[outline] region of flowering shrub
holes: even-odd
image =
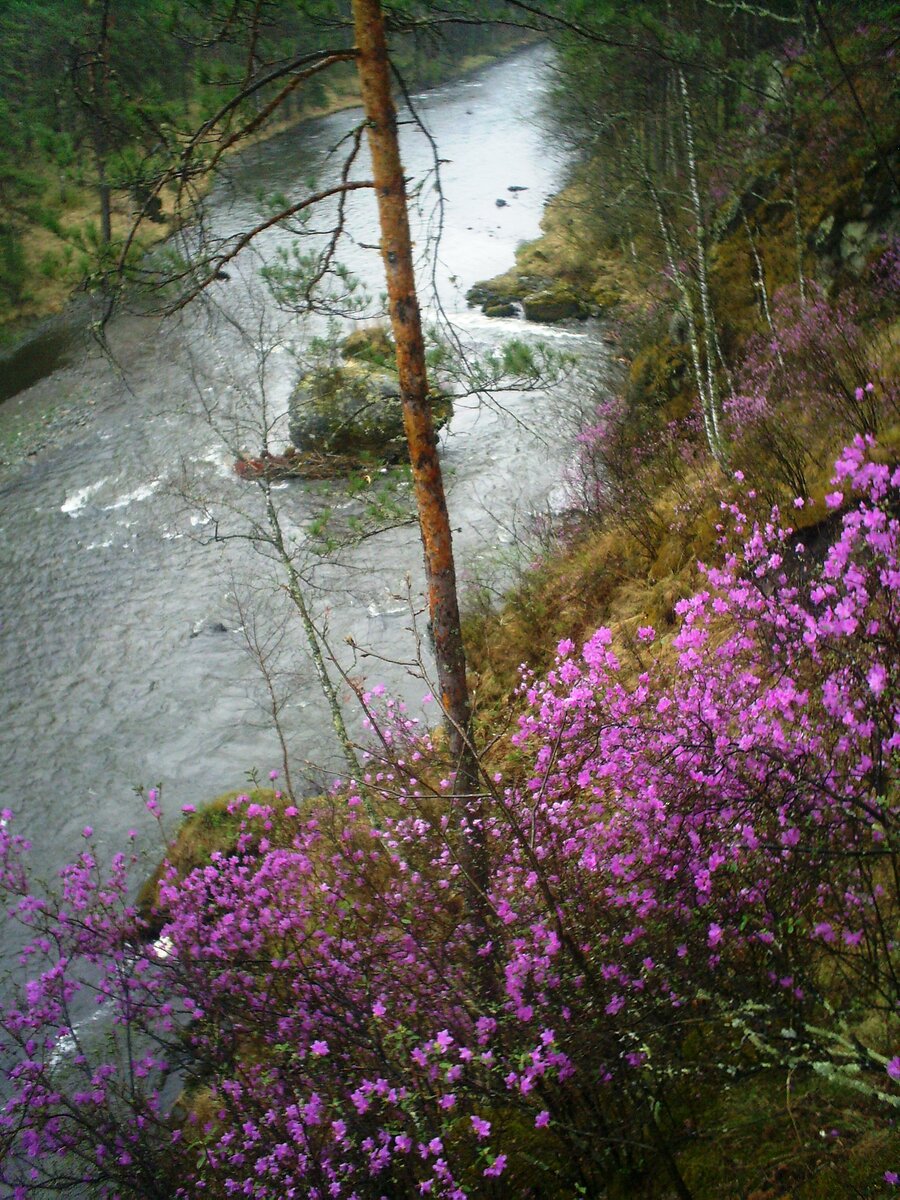
[[[837,304],[816,287],[804,303],[792,289],[784,288],[773,297],[772,328],[750,338],[735,392],[725,406],[737,449],[747,461],[763,459],[779,482],[799,495],[808,495],[807,472],[820,450],[817,441],[822,429],[837,430],[842,436],[877,434],[887,419],[900,414],[900,400],[895,383],[883,377],[870,345],[868,319],[853,297],[845,293]],[[871,274],[871,291],[896,300],[896,271],[892,268],[893,257],[888,251]]]
[[[900,1106],[899,1062],[887,1042],[897,1014],[897,759],[900,748],[900,574],[896,509],[900,472],[870,461],[871,441],[858,437],[839,459],[830,504],[843,513],[840,532],[818,564],[777,515],[755,522],[735,504],[723,508],[723,564],[705,569],[707,588],[681,604],[675,640],[651,653],[655,630],[639,629],[636,652],[648,665],[635,676],[602,628],[579,650],[565,640],[546,679],[523,675],[514,777],[485,774],[482,797],[454,797],[451,777],[433,776],[440,757],[426,735],[398,709],[381,729],[383,754],[359,786],[300,810],[236,801],[244,822],[234,849],[180,879],[172,869],[159,887],[162,934],[151,946],[128,899],[127,855],[102,872],[88,847],[62,875],[57,898],[32,892],[21,860],[28,848],[4,824],[0,880],[17,917],[34,935],[21,958],[25,981],[2,1015],[8,1093],[0,1116],[1,1178],[17,1200],[85,1179],[103,1196],[446,1197],[598,1193],[612,1170],[640,1168],[649,1149],[688,1197],[674,1154],[699,1084],[749,1070],[807,1067],[849,1082],[887,1110]],[[83,1006],[95,1001],[110,1043],[92,1045]],[[473,873],[474,847],[489,873]]]
[[[681,486],[688,466],[696,468],[696,449],[699,438],[693,417],[659,425],[658,413],[643,417],[623,397],[613,395],[601,399],[577,435],[575,454],[566,474],[566,497],[579,529],[613,527],[626,532],[648,560],[652,562],[669,528],[669,517],[659,511],[659,496],[664,488],[687,505],[691,489]]]

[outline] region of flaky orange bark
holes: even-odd
[[[405,183],[398,142],[396,110],[393,102],[384,23],[380,0],[353,0],[358,72],[366,116],[381,229],[381,250],[385,269],[390,318],[395,341],[402,407],[424,551],[427,590],[438,680],[454,759],[469,788],[474,780],[474,761],[469,745],[471,714],[459,613],[451,533],[432,416],[420,311],[416,292]]]

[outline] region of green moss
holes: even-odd
[[[362,358],[352,358],[340,365],[323,368],[300,378],[289,400],[290,434],[293,443],[302,451],[344,456],[355,462],[383,461],[403,462],[408,455],[398,376],[395,371],[374,368]],[[430,397],[435,428],[440,429],[452,416],[452,399],[435,391]]]
[[[359,360],[377,367],[394,370],[396,363],[396,349],[388,325],[380,324],[361,327],[354,330],[341,341],[340,348],[343,354],[348,358]]]
[[[621,288],[604,276],[596,280],[591,286],[589,292],[592,301],[600,308],[606,310],[616,307],[623,299],[623,292]]]
[[[488,303],[483,306],[483,311],[486,316],[497,318],[507,318],[516,316],[518,312],[517,306],[512,303]]]
[[[471,305],[490,306],[520,301],[523,294],[523,281],[517,269],[512,269],[490,279],[478,282],[466,293],[467,302]]]
[[[629,368],[628,381],[628,401],[636,408],[658,409],[681,394],[690,369],[687,347],[673,343],[668,337],[664,336],[642,347],[635,356]]]
[[[812,1075],[773,1070],[736,1081],[701,1097],[702,1108],[696,1118],[697,1127],[710,1129],[682,1150],[678,1162],[695,1200],[833,1200],[849,1197],[875,1198],[883,1196],[883,1173],[896,1163],[896,1142],[884,1112],[825,1084]],[[661,1177],[650,1194],[660,1197],[665,1194],[666,1180]]]
[[[589,309],[583,298],[570,286],[564,283],[558,283],[549,287],[523,295],[522,302],[526,319],[546,323],[552,323],[567,319],[582,319],[589,315]]]

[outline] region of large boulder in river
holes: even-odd
[[[480,305],[485,315],[500,317],[519,315],[516,305],[521,304],[526,319],[543,323],[551,323],[574,318],[582,319],[611,304],[591,301],[590,297],[567,282],[544,276],[521,273],[514,269],[503,274],[476,284],[468,291],[466,298],[470,305]]]
[[[526,319],[538,322],[549,323],[573,318],[582,319],[589,315],[589,309],[579,294],[567,284],[559,283],[524,296],[522,302]]]
[[[512,269],[498,276],[476,283],[466,294],[467,304],[481,306],[483,311],[491,307],[520,301],[524,290],[523,282],[516,270]]]
[[[291,440],[300,450],[396,461],[405,458],[406,446],[397,374],[391,371],[375,369],[359,361],[350,361],[337,366],[319,370],[302,378],[295,387],[289,402],[289,429]],[[452,413],[452,404],[448,397],[433,398],[434,424],[438,430],[448,421]]]

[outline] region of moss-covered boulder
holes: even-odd
[[[564,283],[559,283],[524,296],[522,302],[526,319],[544,323],[551,323],[568,319],[585,319],[589,314],[589,308],[580,295],[570,286]]]
[[[535,267],[541,268],[545,256],[532,247],[526,256],[525,247],[517,253],[517,267],[490,279],[476,283],[468,292],[466,297],[469,305],[479,305],[484,314],[493,317],[509,317],[518,315],[521,307],[526,319],[546,323],[570,319],[583,319],[591,315],[598,315],[603,309],[611,307],[622,299],[619,290],[607,280],[596,296],[590,294],[583,288],[578,288],[566,279],[554,278],[551,274],[536,273]]]
[[[488,307],[514,303],[521,300],[524,291],[523,280],[514,268],[504,273],[487,280],[477,282],[465,295],[469,306],[480,306],[485,313]]]
[[[395,461],[402,460],[407,453],[398,380],[396,372],[375,368],[360,360],[351,360],[340,365],[319,370],[302,378],[295,387],[289,402],[289,431],[292,442],[302,451]],[[452,403],[448,397],[438,396],[433,399],[435,427],[439,430],[452,416]]]

